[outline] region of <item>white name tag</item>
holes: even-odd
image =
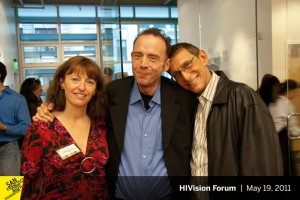
[[[70,144],[72,145],[69,145],[60,149],[56,150],[56,151],[60,157],[64,160],[80,152],[81,152],[79,148],[74,144]]]

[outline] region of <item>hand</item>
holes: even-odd
[[[6,131],[7,127],[3,124],[0,122],[0,132],[2,132]]]
[[[40,107],[37,108],[37,112],[35,116],[32,117],[33,121],[37,121],[52,122],[54,117],[54,115],[49,111],[52,111],[53,105],[52,103],[42,103]]]

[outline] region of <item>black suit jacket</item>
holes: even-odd
[[[173,82],[165,77],[161,77],[161,100],[162,130],[164,158],[172,186],[175,187],[174,191],[178,190],[178,184],[183,180],[182,177],[189,178],[190,174],[190,168],[191,150],[193,134],[194,116],[196,101],[195,95],[183,89]],[[109,84],[107,89],[108,93],[110,116],[110,132],[108,135],[108,141],[110,154],[110,158],[107,167],[107,174],[109,178],[110,188],[114,193],[116,179],[118,175],[118,170],[124,143],[124,139],[128,109],[130,92],[134,82],[134,77],[126,77],[126,78],[114,81]]]

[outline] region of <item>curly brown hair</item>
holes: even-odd
[[[46,102],[53,104],[53,111],[64,111],[66,104],[66,99],[64,90],[61,87],[61,80],[64,80],[66,75],[72,74],[74,72],[79,74],[86,73],[88,77],[96,81],[96,92],[88,103],[87,108],[87,113],[90,118],[105,118],[107,110],[107,101],[105,91],[105,87],[103,81],[103,76],[99,67],[95,62],[88,58],[81,56],[76,56],[71,58],[58,67],[55,73],[53,80],[51,80],[47,93]]]

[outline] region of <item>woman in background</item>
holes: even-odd
[[[20,89],[20,94],[21,94],[25,97],[29,111],[31,120],[35,113],[36,115],[37,109],[43,102],[41,98],[42,90],[41,81],[35,78],[28,78],[23,81],[23,82]],[[22,136],[18,141],[18,143],[21,150],[22,148],[24,138],[24,136]]]
[[[276,76],[269,74],[265,74],[262,79],[260,87],[258,90],[258,92],[260,96],[267,106],[269,106],[270,103],[274,103],[276,100],[276,99],[280,92],[281,88],[281,84],[279,80]]]
[[[108,159],[108,148],[106,138],[106,126],[104,120],[107,106],[104,91],[103,77],[97,64],[93,61],[80,55],[69,59],[58,68],[56,72],[53,80],[48,88],[46,101],[53,104],[53,113],[55,117],[52,122],[33,122],[28,129],[26,134],[22,151],[22,158],[21,171],[24,176],[24,181],[22,195],[22,199],[81,199],[88,200],[108,198],[108,192],[104,168]]]
[[[21,87],[20,92],[26,99],[30,114],[31,118],[35,115],[37,111],[37,107],[39,107],[42,103],[41,95],[43,91],[42,90],[41,81],[35,78],[28,78],[22,83]]]

